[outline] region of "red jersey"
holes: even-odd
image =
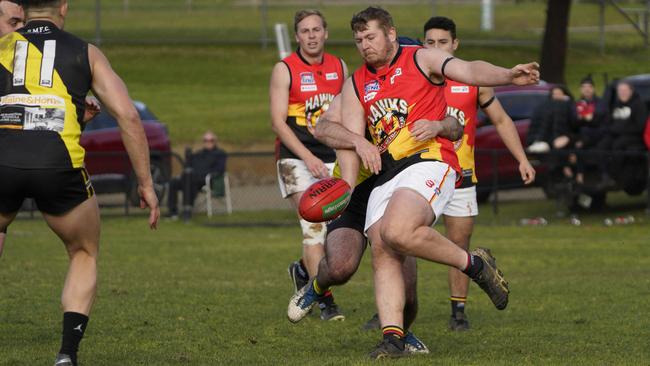
[[[460,168],[451,140],[439,137],[425,141],[416,141],[410,132],[413,122],[422,119],[441,121],[446,115],[446,106],[443,84],[435,84],[424,74],[415,61],[416,52],[423,47],[400,47],[390,65],[378,71],[366,64],[352,74],[355,91],[364,109],[368,128],[373,141],[379,147],[382,159],[382,174],[390,171],[382,181],[388,180],[408,166],[424,160],[436,160],[444,162],[460,173]]]
[[[287,123],[298,138],[313,154],[325,162],[333,162],[336,157],[334,151],[314,138],[313,129],[320,115],[326,111],[330,103],[336,95],[340,93],[345,78],[341,59],[325,52],[323,60],[320,64],[311,65],[296,51],[281,61],[289,68],[290,76],[289,98]],[[299,158],[277,139],[278,158]]]
[[[479,88],[475,86],[470,86],[462,83],[447,79],[445,90],[445,96],[447,104],[447,114],[453,116],[463,125],[464,129],[462,138],[454,143],[454,148],[456,152],[462,172],[463,180],[459,188],[470,187],[477,184],[474,155],[476,128],[478,105],[478,98]]]

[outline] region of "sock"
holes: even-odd
[[[298,275],[302,278],[308,280],[309,278],[309,276],[306,268],[302,259],[300,259],[298,263],[299,263],[298,270]]]
[[[319,307],[321,310],[325,308],[334,304],[334,298],[332,293],[331,290],[326,290],[321,296],[320,294],[319,303]]]
[[[317,280],[316,278],[315,278],[312,283],[312,288],[317,295],[322,296],[327,296],[328,291],[330,296],[331,294],[331,292],[329,287],[327,288],[322,288],[318,285]]]
[[[62,344],[59,353],[69,355],[74,365],[77,365],[77,353],[81,339],[82,339],[86,329],[89,318],[85,315],[73,312],[65,312],[63,316],[63,329]]]
[[[452,316],[460,312],[460,313],[464,313],[465,305],[466,301],[466,297],[452,296],[450,297],[451,307],[451,314]]]
[[[480,257],[472,255],[469,253],[467,253],[468,258],[466,268],[461,271],[473,280],[479,275],[482,270],[484,265],[483,261]]]
[[[404,341],[405,333],[402,327],[389,325],[382,328],[383,338],[388,340],[402,350],[404,349]]]

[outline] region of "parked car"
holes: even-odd
[[[102,108],[101,112],[86,125],[79,142],[86,150],[85,164],[97,193],[107,193],[128,192],[129,199],[133,205],[139,204],[139,198],[137,192],[137,183],[127,154],[121,139],[120,131],[116,120]],[[171,167],[171,145],[167,129],[142,102],[134,101],[134,105],[140,116],[149,145],[152,175],[154,183],[154,187],[159,199],[163,198],[170,177]]]
[[[523,186],[518,167],[518,163],[509,152],[489,119],[483,112],[479,110],[475,144],[476,149],[475,153],[476,171],[478,180],[477,195],[480,202],[485,201],[493,191],[496,178],[498,189],[518,188]],[[552,85],[542,83],[538,85],[519,87],[511,86],[494,88],[495,94],[506,112],[514,122],[521,141],[525,144],[528,130],[534,110],[541,104],[548,99],[548,95]],[[537,172],[536,185],[544,187],[546,183],[545,173],[548,168],[537,159],[530,160]],[[485,150],[500,150],[497,152]]]

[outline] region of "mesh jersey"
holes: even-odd
[[[446,111],[443,84],[434,84],[415,62],[416,53],[422,47],[400,47],[390,65],[378,71],[366,65],[356,70],[352,77],[355,91],[364,109],[368,128],[373,141],[379,147],[382,159],[382,178],[378,181],[378,185],[391,178],[407,166],[423,160],[436,160],[445,162],[458,172],[461,170],[451,141],[440,137],[426,141],[415,141],[410,132],[411,124],[420,119],[439,121],[445,117]]]
[[[324,54],[322,63],[311,65],[296,51],[281,61],[288,67],[290,74],[290,85],[287,123],[300,141],[316,156],[325,162],[332,162],[336,159],[334,151],[314,138],[313,129],[320,115],[326,111],[330,103],[341,90],[344,80],[343,65],[341,59],[327,53]],[[276,145],[279,158],[299,158],[278,140]]]
[[[478,101],[478,87],[464,84],[448,79],[445,88],[445,96],[447,103],[447,114],[456,118],[464,126],[464,132],[462,138],[454,143],[454,147],[457,155],[462,172],[463,180],[459,188],[467,188],[477,184],[474,155]]]
[[[84,100],[91,86],[92,77],[88,57],[88,44],[72,35],[57,28],[53,23],[46,21],[32,21],[19,31],[8,34],[0,39],[0,165],[23,168],[78,168],[83,166],[85,150],[79,144],[85,107]]]

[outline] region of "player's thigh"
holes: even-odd
[[[69,252],[73,252],[79,250],[83,250],[87,252],[91,255],[96,256],[98,252],[100,232],[100,216],[96,196],[93,196],[66,212],[58,215],[43,213],[44,218],[51,229],[59,236],[66,246]]]
[[[312,184],[319,180],[315,178],[301,159],[284,158],[277,161],[277,174],[279,187],[283,198],[292,197],[292,202],[298,207],[297,205],[303,192]],[[334,163],[325,163],[331,175],[334,168]]]
[[[13,221],[17,214],[17,212],[9,213],[1,213],[0,211],[0,232],[5,233],[7,228],[12,221]]]

